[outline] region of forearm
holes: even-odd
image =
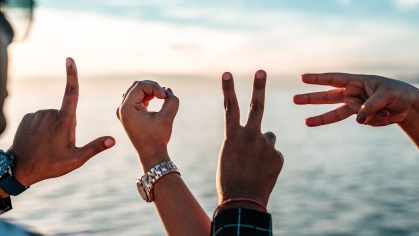
[[[410,116],[404,122],[400,123],[399,124],[400,128],[406,133],[419,149],[419,108],[417,111],[413,112],[411,112]]]
[[[206,235],[210,232],[210,228],[211,222],[208,216],[192,194],[180,176],[174,172],[163,177],[156,182],[154,188],[154,202],[168,235],[189,235],[193,236]]]

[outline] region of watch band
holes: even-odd
[[[163,176],[167,174],[175,172],[176,173],[180,174],[179,170],[176,166],[172,161],[167,161],[158,164],[152,168],[146,173],[142,176],[137,178],[137,187],[140,194],[146,202],[151,202],[154,200],[153,187],[154,183]]]
[[[6,173],[0,180],[0,188],[10,195],[16,196],[20,194],[29,188],[24,186],[16,180],[13,176],[9,175],[9,173]]]
[[[1,215],[7,212],[12,209],[12,206],[10,196],[9,197],[2,199],[4,198],[0,198],[0,215]]]
[[[9,152],[5,152],[0,149],[1,171],[0,176],[0,188],[5,192],[10,195],[14,195],[15,196],[20,194],[29,188],[24,186],[16,180],[13,176],[12,169],[14,165],[14,155]],[[0,215],[6,213],[12,209],[11,199],[9,195],[8,197],[4,198],[0,198]]]

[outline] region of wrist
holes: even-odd
[[[404,129],[408,129],[410,127],[417,125],[419,122],[419,99],[416,98],[419,98],[419,89],[415,88],[414,87],[414,92],[412,96],[415,99],[410,107],[408,114],[405,120],[399,123],[399,126]]]
[[[217,214],[225,210],[231,209],[235,209],[239,208],[258,211],[262,212],[267,213],[267,209],[265,205],[258,201],[250,198],[231,198],[219,203],[218,207],[215,210],[213,216],[213,221]]]
[[[25,163],[22,162],[22,160],[21,155],[17,156],[13,150],[9,150],[9,151],[14,157],[14,164],[12,168],[12,173],[14,178],[22,185],[28,187],[39,181],[34,181],[30,174],[25,169]]]
[[[418,109],[414,108],[412,108],[405,120],[397,124],[404,130],[409,130],[413,128],[418,126],[419,124],[419,107]]]
[[[144,172],[146,172],[156,165],[163,162],[170,161],[170,158],[168,154],[167,149],[165,149],[160,152],[152,153],[139,153],[139,158]]]
[[[269,197],[265,199],[265,198],[261,196],[261,194],[257,195],[253,194],[247,194],[243,193],[239,194],[234,194],[224,193],[223,195],[219,194],[218,200],[219,199],[218,203],[219,207],[221,205],[230,199],[250,199],[255,201],[266,207],[268,202]],[[251,202],[245,201],[235,201],[231,202],[227,203],[229,204],[225,204],[227,208],[237,208],[237,206],[243,206],[243,208],[248,208],[256,210],[261,210],[259,209],[257,204]],[[244,206],[248,206],[249,207],[244,207]]]
[[[0,198],[4,199],[5,198],[9,197],[11,195],[7,193],[2,189],[0,187]]]
[[[235,208],[244,208],[258,211],[265,212],[267,212],[264,210],[266,209],[261,206],[252,202],[242,201],[238,202],[234,202],[226,203],[219,207],[218,212],[222,212],[224,210]]]

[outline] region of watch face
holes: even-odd
[[[139,189],[139,192],[142,198],[146,201],[148,201],[148,197],[144,188],[140,188],[142,189]]]
[[[148,197],[146,191],[144,187],[139,180],[138,182],[137,180],[137,187],[138,191],[142,198],[146,201],[148,201]]]
[[[4,174],[7,170],[9,166],[9,160],[6,155],[2,154],[1,152],[0,155],[0,176]]]

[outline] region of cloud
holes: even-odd
[[[258,69],[264,68],[271,75],[298,77],[301,73],[310,72],[343,71],[353,73],[372,73],[395,77],[401,75],[411,76],[419,74],[419,69],[415,63],[419,60],[419,45],[415,39],[419,38],[419,30],[415,27],[392,21],[367,21],[360,19],[346,20],[342,18],[323,16],[314,16],[299,12],[256,11],[212,9],[183,9],[186,18],[209,21],[216,25],[228,21],[227,27],[219,27],[200,25],[187,26],[169,22],[155,22],[114,17],[106,15],[62,10],[37,9],[34,27],[29,39],[25,42],[14,44],[11,48],[11,74],[14,78],[63,76],[65,58],[70,55],[76,59],[81,76],[106,75],[158,74],[197,74],[210,76],[216,78],[224,71],[230,71],[237,74],[251,74]],[[181,9],[175,9],[167,13],[174,15],[182,13]]]
[[[419,6],[419,0],[394,0],[395,4],[400,8],[405,9],[411,9],[413,6],[413,8]]]

